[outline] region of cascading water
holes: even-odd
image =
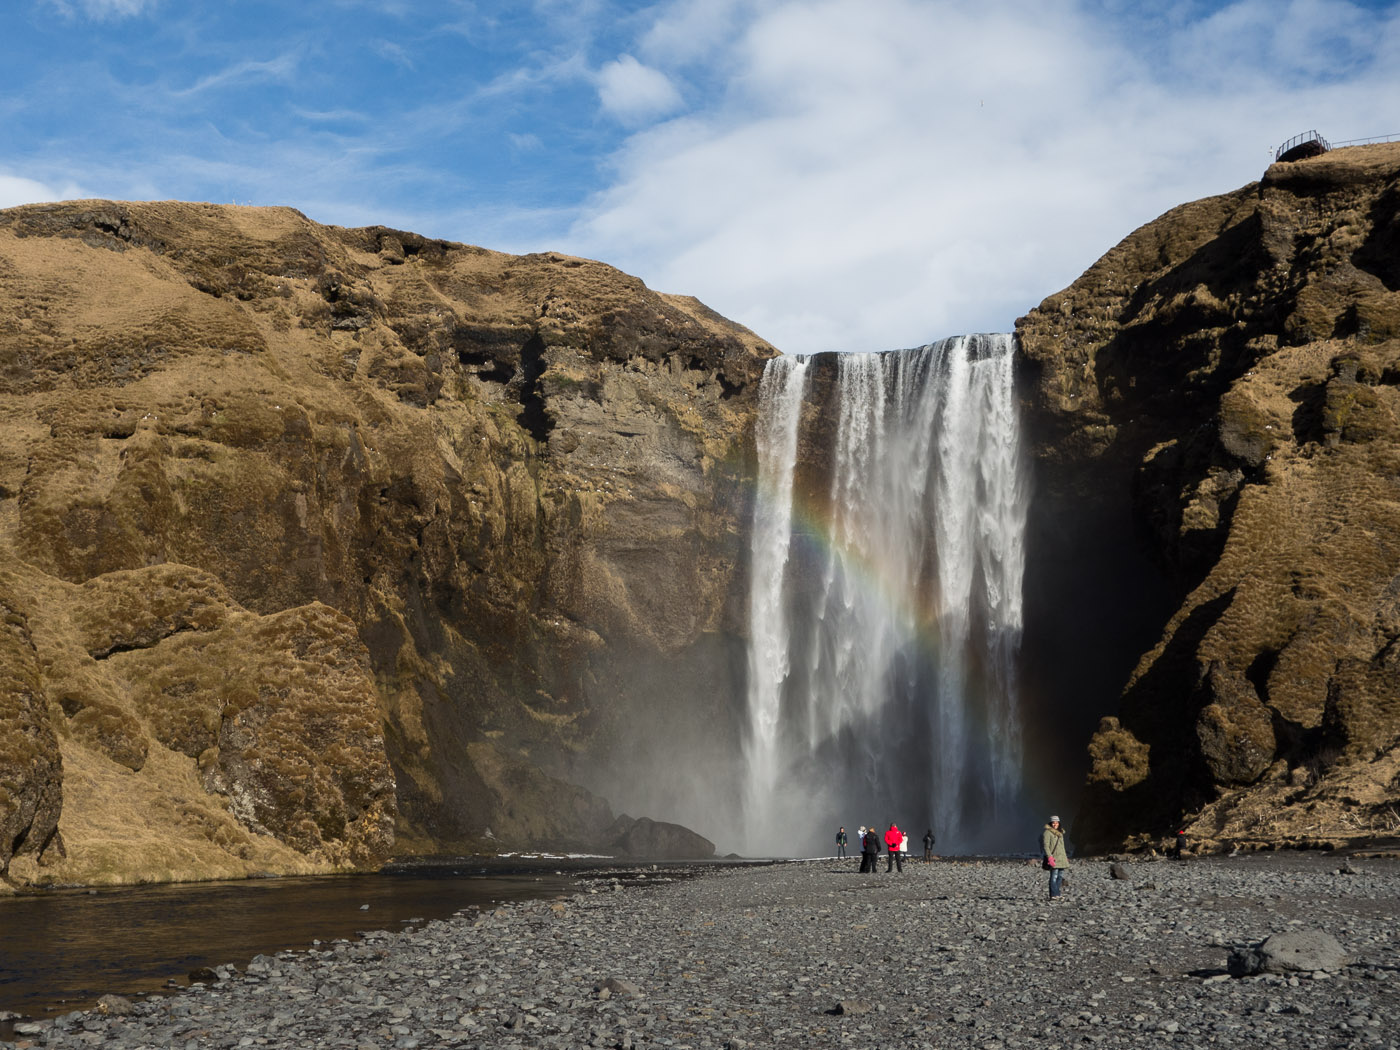
[[[836,826],[897,822],[916,840],[932,825],[942,851],[965,852],[1015,840],[1020,816],[1021,743],[1016,705],[1015,664],[1020,635],[1025,502],[1013,392],[1011,336],[964,336],[899,353],[834,355],[835,387],[825,411],[835,419],[826,475],[812,478],[798,451],[822,444],[802,427],[811,358],[777,358],[769,363],[761,384],[757,442],[760,492],[752,531],[745,849],[752,854],[802,854],[824,849]]]

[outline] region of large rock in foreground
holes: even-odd
[[[7,611],[0,665],[7,687],[0,713],[0,865],[20,854],[19,880],[203,876],[376,864],[392,847],[420,852],[493,842],[512,846],[593,844],[613,823],[609,805],[687,818],[685,779],[649,774],[684,767],[722,771],[735,692],[727,681],[742,631],[736,590],[754,382],[772,348],[688,298],[660,295],[606,265],[555,255],[514,257],[391,230],[321,227],[291,209],[82,202],[0,212],[0,603]],[[74,773],[122,786],[114,791],[79,790]]]
[[[1094,586],[1067,616],[1083,625],[1079,643],[1097,659],[1116,659],[1103,640],[1124,619],[1165,617],[1127,678],[1116,717],[1105,718],[1090,743],[1089,798],[1074,833],[1086,845],[1149,844],[1183,824],[1195,843],[1329,844],[1393,831],[1400,778],[1400,143],[1340,150],[1314,159],[1271,166],[1259,184],[1176,209],[1128,237],[1068,289],[1048,299],[1017,325],[1030,370],[1032,423],[1046,503],[1101,525],[1065,557],[1082,578],[1105,575],[1104,550],[1145,540],[1155,563]]]

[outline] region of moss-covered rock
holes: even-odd
[[[39,708],[63,747],[134,783],[184,783],[183,761],[196,763],[210,828],[234,819],[252,839],[235,846],[251,857],[268,836],[311,865],[371,864],[388,849],[390,825],[415,849],[470,849],[493,827],[499,844],[540,846],[605,830],[598,793],[640,812],[648,802],[622,763],[657,719],[671,727],[648,760],[725,774],[736,693],[723,683],[743,634],[739,574],[754,383],[772,347],[689,298],[659,294],[607,265],[553,254],[517,257],[377,227],[355,230],[319,226],[291,209],[76,201],[0,211],[0,548],[21,584],[34,643]],[[104,871],[140,854],[113,844],[111,827],[68,802],[70,871]],[[512,802],[487,786],[497,768],[526,769],[540,783],[573,785],[580,804],[508,820]],[[205,849],[211,872],[249,863],[173,814],[170,833],[184,843],[164,870],[188,872]],[[674,815],[694,800],[679,786],[660,802]],[[112,860],[82,861],[84,836]],[[54,791],[57,751],[44,781]]]
[[[1152,841],[1182,825],[1205,842],[1333,842],[1388,831],[1384,795],[1400,740],[1397,679],[1388,675],[1398,639],[1395,596],[1400,567],[1400,349],[1391,320],[1399,307],[1400,145],[1341,149],[1313,159],[1270,167],[1260,183],[1173,210],[1129,236],[1068,289],[1048,299],[1017,325],[1029,370],[1028,403],[1045,488],[1072,491],[1089,517],[1123,497],[1108,478],[1133,479],[1130,509],[1174,609],[1125,681],[1115,723],[1090,744],[1089,794],[1075,834],[1082,843],[1105,846]],[[1147,769],[1114,758],[1129,738],[1147,749]],[[1342,783],[1357,804],[1350,812],[1326,802]],[[1083,540],[1076,557],[1092,560],[1103,546],[1097,537]],[[1113,608],[1086,617],[1094,622],[1126,615],[1115,592]],[[1289,771],[1315,771],[1301,788]]]

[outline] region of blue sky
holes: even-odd
[[[1008,331],[1016,317],[1068,283],[1131,230],[1175,205],[1257,180],[1280,142],[1314,126],[1333,141],[1400,133],[1400,1],[1260,0],[1130,3],[1125,0],[703,0],[369,1],[7,0],[0,12],[0,206],[82,197],[288,204],[325,224],[383,224],[511,252],[560,250],[607,261],[663,291],[692,294],[790,352],[891,349],[969,331]]]

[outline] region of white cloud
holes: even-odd
[[[710,58],[742,28],[742,19],[750,14],[756,0],[679,0],[660,10],[659,16],[641,36],[640,50],[646,57],[668,63],[685,63]]]
[[[718,96],[681,117],[636,133],[614,159],[614,185],[592,200],[566,250],[605,259],[665,290],[691,293],[790,351],[893,348],[971,330],[1009,330],[1016,316],[1068,283],[1132,229],[1181,202],[1231,190],[1260,176],[1273,145],[1309,126],[1360,136],[1397,129],[1352,130],[1358,113],[1375,113],[1376,99],[1400,97],[1400,63],[1392,20],[1387,27],[1340,0],[1293,0],[1286,9],[1246,0],[1197,25],[1155,26],[1150,38],[1092,17],[1076,0],[987,0],[975,10],[953,0],[787,0],[762,6],[731,44],[732,73]],[[1319,58],[1310,40],[1325,28],[1349,62],[1323,77],[1311,76]],[[694,17],[689,1],[664,9],[679,16]],[[1267,30],[1266,39],[1242,45],[1238,36]]]
[[[47,184],[33,179],[0,173],[0,208],[7,208],[25,204],[90,198],[91,194],[86,193],[73,183],[58,185]]]
[[[664,73],[642,64],[631,55],[622,55],[618,59],[603,66],[596,77],[600,102],[605,112],[625,122],[638,122],[673,112],[681,106],[681,97],[675,86]]]
[[[1375,18],[1346,0],[1241,0],[1184,29],[1172,39],[1171,58],[1186,74],[1202,82],[1223,87],[1268,80],[1278,81],[1300,75],[1311,77],[1339,77],[1345,74],[1355,57],[1370,50]]]

